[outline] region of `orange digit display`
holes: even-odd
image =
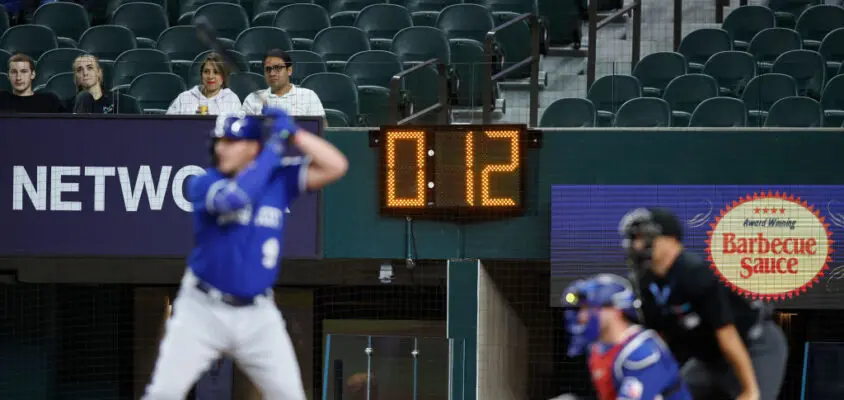
[[[387,172],[386,177],[386,201],[388,207],[424,207],[426,203],[425,176],[426,164],[426,139],[424,131],[389,131],[386,136],[386,160],[387,164],[386,168]],[[397,197],[397,169],[399,164],[406,166],[408,162],[414,162],[411,160],[397,160],[396,147],[398,141],[411,141],[415,142],[415,183],[416,193],[415,197],[409,198],[403,198]]]
[[[510,141],[510,159],[508,164],[496,164],[484,166],[481,175],[481,205],[495,207],[511,207],[516,205],[516,201],[511,197],[490,197],[490,175],[494,173],[514,172],[520,165],[520,160],[519,131],[511,130],[494,130],[485,132],[488,137],[496,139],[506,139]]]
[[[466,132],[465,145],[465,153],[466,183],[465,195],[466,201],[469,206],[474,206],[474,154],[473,131]]]

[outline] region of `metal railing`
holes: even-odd
[[[632,47],[631,58],[631,69],[637,64],[640,58],[641,44],[641,21],[642,5],[641,0],[636,0],[632,3],[620,9],[598,21],[598,1],[592,0],[589,4],[588,14],[589,13],[587,56],[587,88],[591,86],[596,77],[596,59],[597,31],[608,24],[625,14],[632,14],[632,34],[631,43]],[[675,28],[674,33],[675,47],[678,46],[677,32],[680,25],[675,20]],[[677,4],[681,0],[675,1],[675,16],[678,12]]]
[[[449,123],[449,116],[450,112],[448,86],[448,70],[446,65],[441,63],[438,59],[434,58],[415,65],[409,69],[403,70],[391,78],[389,99],[390,109],[390,122],[396,125],[400,125],[407,124],[433,113],[437,113],[437,119],[439,124],[445,125]],[[404,100],[404,94],[402,88],[402,81],[406,76],[431,66],[436,66],[438,74],[437,87],[437,102],[417,112],[407,115],[407,111],[404,107],[409,103]]]
[[[541,28],[539,19],[536,14],[526,13],[512,19],[501,25],[495,27],[487,33],[484,42],[484,67],[482,89],[482,120],[485,125],[491,123],[494,104],[493,93],[493,85],[507,76],[529,64],[531,68],[529,82],[530,97],[529,102],[529,126],[538,126],[538,108],[540,48],[541,44]],[[497,73],[493,74],[493,63],[496,56],[495,52],[496,34],[512,26],[527,19],[530,29],[531,52],[529,56],[505,68]]]

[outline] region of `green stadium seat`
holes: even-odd
[[[775,102],[786,97],[797,96],[797,84],[793,77],[784,74],[770,73],[757,75],[750,81],[742,94],[742,99],[748,109],[748,126],[761,126],[768,114],[768,111]]]
[[[780,55],[773,64],[772,72],[785,74],[791,76],[796,80],[798,87],[798,95],[819,99],[824,86],[826,65],[821,55],[815,51],[805,50],[791,50]]]
[[[330,0],[328,10],[332,27],[333,26],[353,26],[358,13],[365,8],[374,4],[386,4],[386,0]]]
[[[98,25],[90,28],[83,33],[79,40],[78,48],[88,53],[96,56],[102,61],[114,61],[119,55],[128,50],[137,48],[137,44],[134,34],[126,27],[114,25]]]
[[[768,7],[774,11],[777,22],[777,27],[792,29],[795,27],[795,23],[799,15],[809,6],[816,4],[820,4],[823,0],[770,0],[768,3]]]
[[[751,42],[748,50],[755,58],[759,67],[760,72],[769,72],[776,58],[787,51],[801,49],[802,43],[800,36],[796,31],[784,28],[769,28],[758,33]]]
[[[357,53],[351,56],[345,66],[344,73],[353,79],[357,86],[378,86],[389,89],[391,78],[403,69],[396,55],[388,51],[374,50],[369,50]]]
[[[331,26],[328,14],[324,8],[314,4],[291,4],[280,9],[277,13],[271,25],[286,30],[293,40],[294,49],[299,50],[311,50],[315,36],[322,30]]]
[[[330,127],[335,127],[333,128],[342,127],[349,127],[353,126],[350,122],[346,114],[341,111],[333,109],[325,109],[326,117],[326,124]]]
[[[181,76],[188,76],[190,67],[197,55],[208,50],[208,46],[200,40],[195,26],[179,26],[173,26],[165,30],[158,39],[156,46],[157,49],[165,53],[170,58],[173,72]]]
[[[721,128],[742,127],[747,126],[748,112],[744,102],[739,99],[728,97],[714,97],[705,100],[698,105],[693,112],[689,123],[689,127],[717,127]]]
[[[653,97],[661,97],[663,91],[670,81],[678,76],[683,75],[687,72],[687,62],[685,58],[682,54],[673,52],[656,52],[646,56],[639,61],[634,68],[632,75],[636,77],[642,86],[643,95]]]
[[[436,22],[436,27],[443,31],[447,39],[453,39],[457,38],[468,39],[473,39],[483,43],[487,33],[495,26],[494,21],[490,10],[483,6],[475,4],[457,4],[446,7],[442,10],[439,15]]]
[[[456,94],[455,105],[460,106],[479,107],[483,104],[482,89],[485,58],[483,46],[477,41],[470,39],[453,39],[449,41],[451,57],[451,65],[454,69],[459,79],[459,83]]]
[[[822,126],[824,118],[821,104],[816,100],[808,97],[798,96],[793,96],[780,99],[774,103],[770,109],[764,125],[766,127],[816,128]]]
[[[583,98],[562,98],[555,101],[548,106],[543,113],[540,119],[539,126],[550,128],[584,128],[597,126],[597,114],[595,106],[590,100]]]
[[[117,114],[143,114],[143,111],[138,100],[131,96],[125,94],[119,93],[117,96]]]
[[[597,79],[588,90],[587,97],[595,106],[597,111],[597,118],[598,126],[605,127],[611,126],[614,117],[620,106],[632,98],[641,97],[642,93],[641,86],[637,78],[629,75],[606,75]]]
[[[539,15],[538,10],[538,4],[536,0],[467,0],[464,2],[469,3],[478,4],[486,7],[494,13],[503,12],[508,12],[520,14],[533,13],[531,14]]]
[[[239,34],[249,28],[249,19],[245,10],[239,4],[223,3],[210,3],[197,8],[194,12],[194,19],[201,17],[206,17],[216,31],[219,39],[231,42],[226,45],[227,48],[234,48],[234,42],[237,38]]]
[[[844,27],[834,30],[825,36],[819,48],[819,52],[826,62],[827,68],[826,78],[829,79],[838,74],[844,60]]]
[[[531,38],[531,33],[528,21],[524,20],[503,30],[497,36],[497,41],[504,56],[504,63],[503,67],[507,68],[523,60],[531,55],[531,46],[529,45]],[[499,26],[521,15],[520,14],[504,11],[493,13],[494,26]],[[512,72],[506,79],[522,79],[530,76],[530,66],[527,65]]]
[[[10,23],[8,13],[3,12],[5,13],[0,13],[0,35],[1,37],[10,26]]]
[[[0,72],[0,91],[5,91],[10,92],[13,90],[8,76],[5,72]]]
[[[43,86],[36,88],[36,91],[41,92],[51,92],[55,94],[63,104],[67,105],[77,95],[77,88],[76,86],[73,72],[63,72],[51,76]]]
[[[379,127],[390,123],[390,118],[389,109],[390,91],[385,88],[377,86],[358,86],[358,96],[360,104],[360,126]]]
[[[354,82],[349,76],[339,73],[326,72],[310,75],[302,81],[301,86],[314,91],[321,101],[325,109],[331,109],[340,111],[346,116],[350,126],[356,126],[359,114],[359,105],[358,92]]]
[[[213,52],[213,50],[208,50],[197,55],[191,63],[188,73],[184,75],[180,75],[188,87],[200,84],[202,63],[206,56]],[[238,69],[242,71],[248,71],[250,66],[248,61],[244,55],[234,50],[226,50],[230,59],[237,63]],[[184,70],[180,70],[182,73]]]
[[[49,50],[58,48],[58,44],[56,36],[50,28],[39,25],[28,24],[24,25],[18,25],[7,29],[0,39],[0,48],[11,54],[22,53],[26,54],[36,61],[43,54]]]
[[[412,106],[412,112],[417,112],[438,103],[438,90],[439,74],[435,66],[427,66],[404,77],[402,84],[405,90],[403,96]],[[430,114],[419,119],[416,123],[425,124],[437,123],[437,115]]]
[[[159,5],[166,13],[168,9],[168,0],[107,0],[106,6],[105,13],[104,17],[110,21],[117,9],[126,4],[139,3],[149,3]],[[172,4],[177,6],[178,2]],[[168,24],[170,22],[168,16]]]
[[[319,32],[314,39],[312,51],[321,55],[326,62],[329,71],[336,72],[342,72],[348,59],[353,55],[362,51],[370,50],[369,40],[365,32],[357,28],[349,26],[336,26],[327,28]]]
[[[248,72],[236,72],[229,75],[228,82],[228,87],[239,97],[241,102],[245,100],[248,95],[256,88],[261,88],[267,85],[264,76],[256,73]]]
[[[436,28],[424,26],[414,26],[399,31],[393,39],[391,52],[397,55],[405,67],[417,63],[424,62],[430,59],[435,58],[447,65],[451,65],[451,56],[449,43],[443,32]]]
[[[35,70],[36,76],[32,87],[37,87],[45,84],[53,76],[60,73],[73,72],[73,63],[76,58],[86,54],[82,50],[74,48],[57,48],[46,52],[37,59]],[[7,60],[1,60],[3,63],[3,68],[7,67]]]
[[[240,0],[179,0],[178,3],[179,7],[178,16],[178,25],[188,25],[192,24],[194,14],[196,10],[205,5],[217,3],[227,3],[240,5]]]
[[[722,29],[728,32],[733,42],[733,48],[736,50],[747,51],[750,42],[757,33],[765,29],[776,27],[776,18],[772,10],[766,7],[755,5],[747,5],[738,7],[727,15],[722,25]]]
[[[825,36],[832,31],[839,28],[844,27],[844,7],[840,6],[825,4],[808,7],[799,17],[796,24],[796,30],[800,35],[803,41],[803,47],[812,50],[818,50]]]
[[[718,83],[721,95],[726,95],[735,97],[739,97],[747,84],[752,78],[756,76],[757,66],[753,56],[748,53],[739,51],[726,51],[717,53],[710,58],[704,66],[703,73],[713,77]]]
[[[0,49],[0,73],[6,73],[8,70],[8,60],[12,55],[8,52],[5,50]]]
[[[710,98],[717,97],[719,93],[719,87],[717,82],[713,77],[703,74],[688,74],[677,77],[668,84],[664,92],[663,98],[670,106],[673,119],[672,126],[681,127],[688,126],[692,113],[699,104],[703,101]]]
[[[389,3],[405,6],[410,12],[415,26],[435,26],[440,11],[449,6],[462,3],[462,0],[396,0]]]
[[[172,69],[169,57],[164,53],[155,49],[133,49],[125,52],[118,56],[114,63],[111,75],[111,90],[114,91],[124,92],[128,90],[131,83],[136,77],[145,73],[156,72],[171,73]]]
[[[127,27],[135,36],[139,48],[155,48],[156,42],[161,33],[169,27],[167,15],[163,7],[157,4],[142,2],[125,3],[118,7],[111,16],[110,24]]]
[[[667,102],[663,99],[652,97],[640,97],[629,100],[620,106],[616,114],[612,126],[619,127],[652,128],[657,127],[667,127],[671,126],[672,117],[670,108]]]
[[[688,71],[694,73],[701,72],[704,65],[711,56],[719,52],[732,50],[732,40],[727,32],[722,29],[717,29],[705,28],[692,31],[681,40],[678,52],[685,57],[688,63]]]
[[[90,26],[89,15],[83,6],[75,3],[62,1],[43,4],[36,11],[33,17],[33,24],[46,26],[53,30],[56,36],[60,47],[76,47],[80,37]]]
[[[172,102],[178,95],[186,90],[186,86],[182,78],[175,74],[171,73],[155,73],[145,73],[135,78],[131,83],[127,94],[137,99],[141,108],[145,114],[164,114]]]
[[[237,38],[234,45],[235,50],[244,55],[250,66],[249,70],[259,74],[263,73],[263,62],[266,55],[271,49],[279,49],[286,52],[292,50],[293,46],[292,41],[287,32],[279,28],[267,26],[251,27],[243,31]]]
[[[304,3],[312,3],[308,0],[258,0],[253,9],[252,25],[253,27],[260,26],[272,26],[273,20],[277,11],[286,6],[291,4]]]
[[[308,76],[316,73],[327,72],[327,65],[320,55],[310,51],[302,50],[295,50],[288,52],[293,62],[293,71],[290,77],[292,84],[299,84],[302,80]]]
[[[414,25],[409,11],[404,7],[393,4],[373,4],[363,9],[358,13],[353,25],[365,32],[368,36],[372,50],[390,50],[393,37],[401,30]]]
[[[825,121],[824,126],[833,127],[841,125],[844,121],[844,75],[837,75],[830,80],[826,85],[821,97],[821,104],[824,111]]]

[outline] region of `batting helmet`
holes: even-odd
[[[217,166],[217,160],[214,146],[217,140],[224,138],[232,140],[255,140],[262,141],[264,138],[263,122],[258,118],[254,116],[242,116],[232,113],[218,115],[215,126],[211,132],[210,151],[212,165]]]
[[[629,281],[619,276],[610,274],[600,274],[588,279],[575,281],[564,291],[561,301],[564,307],[569,308],[565,311],[566,329],[571,338],[568,352],[569,356],[582,355],[588,345],[596,341],[600,334],[600,323],[597,310],[604,307],[610,307],[620,310],[629,318],[634,320],[638,319],[640,303]],[[579,314],[581,308],[586,308],[588,316],[585,321],[580,321]]]

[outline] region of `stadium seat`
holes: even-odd
[[[10,83],[8,75],[4,72],[0,72],[0,91],[4,91],[11,92],[12,90],[11,83]]]
[[[114,25],[98,25],[90,28],[83,33],[79,40],[79,49],[96,56],[102,61],[114,61],[119,55],[128,50],[137,48],[137,44],[134,34],[126,27]]]
[[[805,50],[791,50],[780,55],[774,63],[771,71],[775,73],[781,73],[791,76],[796,80],[798,87],[798,95],[819,99],[824,86],[826,65],[821,55],[815,51]]]
[[[332,26],[353,26],[356,18],[359,12],[370,5],[382,3],[382,4],[386,4],[386,0],[329,0],[328,12]]]
[[[413,26],[413,22],[411,18],[410,14],[406,8],[393,4],[374,4],[364,8],[358,13],[353,25],[365,32],[368,36],[370,43],[370,47],[374,50],[390,50],[392,41],[396,33],[405,28]]]
[[[803,47],[812,50],[817,50],[826,35],[833,30],[844,27],[844,7],[840,6],[825,4],[808,7],[800,16],[796,23],[796,30],[800,35],[803,41]]]
[[[180,75],[187,86],[192,87],[200,83],[202,63],[206,56],[213,52],[213,50],[208,50],[197,55],[192,62],[189,71],[186,75]],[[234,50],[226,50],[230,59],[237,63],[237,67],[242,71],[248,71],[250,66],[249,63],[244,55]]]
[[[316,73],[327,72],[327,66],[321,55],[305,50],[292,50],[288,54],[293,62],[293,71],[290,77],[291,82],[294,84],[299,84],[302,80],[308,76]]]
[[[447,39],[453,39],[457,38],[468,39],[474,39],[483,44],[487,33],[494,27],[494,21],[491,13],[486,7],[475,4],[455,4],[447,7],[440,12],[436,22],[436,27],[443,31]]]
[[[428,66],[405,76],[401,83],[405,90],[404,95],[407,100],[412,106],[412,112],[417,112],[438,103],[438,89],[439,75],[436,66]],[[430,114],[419,119],[418,122],[422,124],[429,124],[437,122],[437,115]]]
[[[706,61],[713,55],[719,52],[732,50],[732,41],[728,33],[722,29],[714,29],[706,28],[692,31],[682,39],[678,51],[681,54],[685,57],[688,63],[688,71],[694,73],[701,72]]]
[[[42,4],[36,11],[33,18],[33,24],[42,25],[51,28],[56,35],[60,47],[76,47],[80,36],[90,27],[90,23],[88,13],[83,6],[75,3],[62,1]]]
[[[689,127],[718,127],[722,128],[739,127],[743,127],[747,126],[747,122],[748,112],[744,102],[739,99],[728,97],[714,97],[705,100],[698,105],[693,112],[690,119]]]
[[[357,88],[351,78],[343,74],[330,72],[312,74],[302,81],[301,86],[314,91],[321,101],[325,109],[331,109],[340,111],[346,116],[350,126],[355,126],[359,115],[359,104]]]
[[[670,106],[673,119],[672,126],[679,127],[683,127],[688,126],[692,113],[699,104],[703,101],[710,98],[717,97],[719,93],[719,87],[717,82],[713,77],[703,74],[689,74],[680,76],[670,82],[664,91],[663,98]]]
[[[470,39],[453,39],[449,41],[451,57],[451,64],[459,79],[459,83],[456,94],[455,105],[459,106],[480,107],[483,102],[482,94],[483,92],[482,87],[484,80],[483,76],[485,59],[483,46],[477,41]]]
[[[377,127],[390,124],[389,103],[390,90],[377,86],[358,86],[358,97],[359,101],[361,126]]]
[[[58,44],[56,36],[50,28],[39,25],[27,24],[25,25],[18,25],[7,29],[0,39],[0,49],[5,50],[11,54],[22,53],[26,54],[36,60],[47,51],[53,49],[58,48]]]
[[[125,3],[118,7],[111,16],[110,24],[127,27],[135,36],[139,48],[155,48],[156,42],[162,32],[168,28],[169,24],[166,12],[160,5],[151,3],[141,2]]]
[[[131,83],[127,94],[137,99],[141,108],[145,114],[163,114],[178,95],[186,90],[186,86],[182,78],[175,74],[171,73],[160,73],[154,72],[143,74],[135,78]]]
[[[768,3],[768,7],[774,11],[777,22],[777,27],[792,29],[795,27],[795,23],[799,15],[809,6],[813,4],[819,4],[821,0],[770,0]]]
[[[117,96],[117,114],[143,114],[143,111],[138,100],[135,98],[126,94],[118,93]]]
[[[256,88],[262,88],[266,86],[266,84],[264,76],[256,73],[248,72],[237,72],[230,74],[228,80],[228,87],[240,98],[241,102],[245,100],[248,95]]]
[[[770,109],[764,124],[765,127],[779,127],[806,128],[821,127],[823,124],[823,112],[820,103],[812,98],[800,96],[793,96],[780,99],[773,104]]]
[[[824,126],[831,127],[835,127],[844,123],[844,75],[837,75],[828,82],[825,87],[821,97],[821,104],[824,111],[825,121]]]
[[[756,76],[757,65],[753,57],[748,53],[740,51],[726,51],[717,53],[710,58],[704,66],[703,73],[713,77],[717,81],[721,95],[726,95],[735,97],[739,97],[747,84],[752,78]]]
[[[208,4],[221,3],[240,4],[240,0],[178,0],[179,10],[178,25],[191,25],[195,11],[201,7]]]
[[[481,5],[489,9],[494,13],[504,12],[508,12],[520,14],[531,13],[538,15],[538,6],[536,0],[466,0],[465,3],[472,3]]]
[[[239,4],[221,3],[212,3],[201,6],[195,10],[193,18],[206,17],[216,31],[219,39],[232,42],[226,47],[234,48],[234,42],[237,38],[239,34],[249,28],[249,19],[245,10]]]
[[[422,27],[415,26],[404,29],[397,33],[393,40],[391,51],[398,56],[405,67],[415,63],[425,62],[430,59],[435,58],[447,65],[451,64],[450,46],[443,32],[438,29],[426,26]]]
[[[748,109],[748,126],[762,126],[765,119],[771,106],[778,100],[786,97],[797,96],[797,84],[793,77],[784,74],[768,73],[756,76],[750,81],[742,95],[742,99]]]
[[[8,69],[8,60],[12,55],[8,52],[5,50],[0,49],[0,73],[6,73]]]
[[[722,25],[722,29],[726,31],[730,36],[733,42],[733,48],[736,50],[747,51],[750,42],[757,33],[765,29],[776,27],[776,18],[772,10],[766,7],[754,5],[747,5],[738,7],[727,15]]]
[[[606,127],[611,125],[615,115],[620,106],[632,98],[641,97],[641,86],[639,82],[635,77],[628,75],[606,75],[596,80],[588,90],[587,98],[595,105],[597,112],[597,116],[598,126]]]
[[[838,74],[838,70],[842,67],[842,62],[844,62],[844,27],[834,30],[825,36],[819,48],[819,52],[826,62],[827,68],[826,76],[828,80]]]
[[[308,0],[257,0],[254,5],[251,26],[255,27],[258,26],[272,26],[277,11],[286,6],[291,4],[302,3],[312,3]]]
[[[656,52],[646,56],[639,61],[634,68],[632,75],[636,77],[642,86],[643,96],[662,97],[662,92],[671,80],[687,72],[687,62],[685,58],[682,54],[673,52]]]
[[[277,13],[271,25],[286,30],[293,40],[294,49],[301,50],[312,50],[313,40],[317,33],[331,26],[328,15],[325,9],[315,4],[291,4],[280,9]]]
[[[244,55],[250,66],[250,71],[261,74],[263,71],[263,61],[269,50],[275,49],[279,49],[286,52],[292,50],[293,46],[292,41],[287,32],[279,28],[266,26],[254,27],[244,30],[237,38],[234,46],[235,50]]]
[[[783,28],[769,28],[760,32],[753,38],[747,51],[752,54],[757,62],[760,72],[769,72],[774,62],[778,56],[788,51],[802,49],[802,42],[798,33],[794,30]]]
[[[399,0],[390,2],[394,4],[402,5],[410,11],[415,26],[435,26],[440,11],[449,6],[461,3],[461,0]]]
[[[35,69],[36,75],[35,79],[33,83],[33,87],[37,87],[44,84],[53,76],[60,73],[73,72],[73,63],[76,58],[85,54],[85,52],[81,50],[73,48],[57,48],[46,52],[37,60]],[[4,67],[6,66],[7,62],[4,62]]]
[[[325,109],[326,115],[326,124],[330,127],[349,127],[353,126],[350,122],[347,116],[341,111],[333,109]]]
[[[369,50],[357,53],[351,56],[345,66],[344,73],[353,79],[357,86],[377,86],[385,88],[389,88],[391,78],[403,69],[396,55],[390,52],[378,50]]]
[[[540,118],[539,126],[551,128],[569,128],[594,127],[597,123],[597,113],[594,105],[589,99],[579,98],[563,98],[556,100],[547,107]]]
[[[133,49],[125,52],[118,56],[114,63],[111,76],[111,91],[125,92],[129,87],[134,78],[142,74],[150,72],[158,72],[171,73],[172,70],[169,57],[164,53],[158,50],[152,49]]]
[[[327,28],[319,32],[314,39],[312,51],[321,55],[326,62],[329,71],[336,72],[342,72],[348,59],[353,55],[362,51],[370,50],[369,41],[366,34],[361,30],[357,28],[349,26],[336,26]]]
[[[36,91],[41,92],[52,92],[58,97],[63,104],[67,105],[77,94],[77,89],[74,78],[74,72],[63,72],[51,76],[43,86],[36,88]]]
[[[531,56],[531,47],[529,44],[531,40],[531,32],[529,24],[525,19],[500,32],[496,37],[497,42],[504,57],[504,63],[503,68],[507,68]],[[493,14],[494,26],[499,26],[504,24],[512,19],[517,18],[520,14],[510,12],[502,11]],[[521,79],[530,77],[530,65],[526,65],[508,74],[507,79]]]
[[[167,13],[168,7],[168,3],[177,7],[178,3],[171,3],[167,0],[106,0],[105,16],[107,20],[111,19],[117,9],[126,4],[137,3],[149,3],[159,5]],[[172,7],[173,11],[176,12],[175,7]],[[168,18],[168,24],[170,22]]]
[[[613,126],[618,127],[636,127],[640,128],[653,127],[670,127],[672,118],[671,110],[667,102],[663,99],[652,97],[640,97],[631,99],[621,105],[616,114],[613,122]]]
[[[168,55],[171,61],[173,72],[181,76],[186,76],[197,55],[208,50],[208,46],[199,39],[195,26],[174,26],[165,30],[158,39],[156,48]]]

